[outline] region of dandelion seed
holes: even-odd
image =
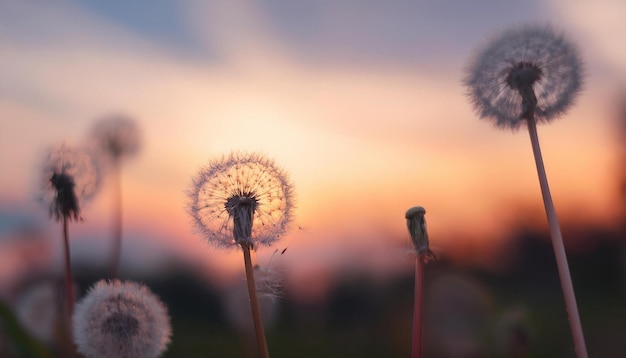
[[[89,152],[81,148],[74,148],[64,144],[59,147],[49,150],[44,161],[42,176],[42,191],[41,200],[49,206],[51,216],[60,221],[64,218],[79,220],[81,203],[89,199],[96,193],[100,183],[100,174],[96,160]]]
[[[76,311],[73,317],[74,329],[74,339],[79,351],[89,358],[152,358],[160,356],[165,350],[170,341],[172,332],[166,306],[145,286],[131,282],[121,282],[117,280],[108,282],[101,280],[93,286],[82,301],[77,304]]]
[[[560,116],[570,107],[582,86],[583,80],[582,62],[574,45],[561,34],[549,27],[527,26],[507,31],[495,38],[478,52],[467,67],[464,83],[468,88],[470,100],[481,118],[493,120],[497,127],[517,129],[532,112],[538,123],[547,122]]]
[[[273,303],[279,300],[281,296],[284,285],[281,272],[278,271],[269,267],[261,267],[257,265],[255,268],[255,283],[259,299],[267,299]]]
[[[274,164],[271,160],[257,154],[234,153],[229,156],[212,162],[207,167],[200,171],[193,181],[192,187],[188,192],[189,202],[188,211],[192,217],[196,227],[209,242],[221,247],[231,247],[238,244],[268,246],[275,242],[287,229],[292,219],[293,201],[293,188],[285,172]]]

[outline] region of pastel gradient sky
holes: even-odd
[[[565,217],[611,224],[616,217],[619,136],[615,134],[614,105],[626,75],[626,48],[615,45],[616,37],[626,32],[626,4],[622,1],[400,1],[264,1],[120,1],[0,1],[0,208],[3,218],[0,234],[7,236],[15,225],[14,216],[43,225],[55,241],[59,229],[46,218],[47,210],[36,202],[38,168],[46,147],[62,142],[81,143],[98,117],[117,110],[133,116],[143,130],[142,152],[124,166],[125,268],[148,267],[154,271],[172,262],[187,262],[214,277],[242,271],[240,254],[213,250],[194,234],[184,207],[191,177],[212,158],[237,150],[257,151],[271,157],[290,174],[297,193],[296,227],[276,248],[290,250],[272,259],[273,264],[286,266],[294,277],[327,275],[337,269],[350,268],[386,271],[406,268],[399,247],[409,247],[403,212],[415,205],[425,206],[432,244],[443,252],[472,246],[486,252],[507,239],[507,228],[522,210],[540,210],[542,205],[528,135],[497,130],[474,114],[460,83],[465,63],[474,50],[504,27],[525,23],[549,23],[566,32],[579,46],[587,65],[586,88],[565,118],[538,129],[557,210]],[[108,248],[110,213],[109,187],[105,185],[100,196],[84,206],[85,222],[71,227],[75,262],[103,260],[99,254]],[[273,248],[258,253],[260,264],[269,262]]]

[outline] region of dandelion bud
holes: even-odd
[[[102,280],[91,288],[87,295],[77,306],[73,318],[74,339],[79,351],[89,358],[153,358],[161,355],[170,341],[171,331],[170,323],[166,308],[156,295],[151,292],[147,287],[133,282],[121,282],[117,280],[109,282]]]
[[[407,226],[414,246],[418,254],[427,262],[436,258],[433,252],[430,250],[428,236],[425,219],[425,208],[418,206],[409,209],[404,216],[407,220]]]

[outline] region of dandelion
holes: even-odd
[[[529,319],[528,314],[523,307],[515,307],[509,309],[502,313],[495,323],[494,332],[494,345],[499,356],[504,356],[514,358],[528,357],[529,346],[532,336],[531,323]]]
[[[481,118],[493,119],[498,127],[516,129],[524,123],[528,128],[549,226],[558,269],[576,352],[578,357],[587,357],[586,347],[560,228],[549,187],[539,143],[536,125],[543,122],[547,122],[563,114],[570,107],[581,88],[583,72],[582,63],[575,46],[562,35],[547,27],[523,27],[508,31],[494,40],[479,52],[468,68],[465,84],[469,90],[469,96]]]
[[[238,245],[242,247],[251,306],[259,350],[262,357],[269,356],[259,309],[250,251],[258,246],[270,245],[280,238],[291,222],[293,206],[293,188],[284,171],[275,165],[273,161],[257,154],[233,153],[228,156],[212,162],[196,176],[188,193],[189,201],[188,210],[198,231],[210,242],[219,247],[234,247]]]
[[[100,181],[99,167],[93,155],[83,148],[76,148],[63,144],[61,146],[50,149],[47,153],[44,161],[42,173],[42,191],[41,200],[49,206],[50,215],[58,221],[65,219],[80,220],[80,204],[93,197],[99,187]]]
[[[493,120],[498,127],[516,129],[526,122],[527,117],[532,115],[537,123],[547,122],[560,116],[571,106],[582,86],[583,80],[582,62],[575,46],[562,35],[548,27],[529,26],[507,31],[479,51],[469,65],[464,82],[469,91],[469,97],[480,117]]]
[[[22,289],[18,296],[14,306],[16,317],[25,329],[29,333],[39,340],[49,344],[56,342],[57,353],[61,356],[67,357],[71,357],[75,356],[75,349],[70,336],[68,316],[62,314],[65,301],[64,280],[48,279],[46,278],[30,284]],[[72,285],[72,292],[76,292],[78,288],[74,282]]]
[[[417,255],[416,259],[415,278],[414,306],[413,327],[412,352],[412,357],[422,357],[422,335],[423,305],[424,287],[423,283],[424,279],[424,264],[435,259],[434,253],[430,250],[427,230],[424,216],[426,212],[423,207],[418,206],[409,209],[405,215],[407,222],[407,227],[409,231],[412,242],[415,247]]]
[[[135,121],[131,118],[124,115],[110,115],[102,118],[94,125],[91,136],[95,144],[110,161],[114,162],[118,162],[127,157],[133,156],[139,151],[141,142],[139,129]]]
[[[41,199],[49,206],[50,215],[58,221],[62,221],[65,259],[65,280],[68,316],[72,315],[74,297],[72,286],[72,276],[71,271],[68,226],[68,221],[80,219],[80,204],[89,199],[96,193],[99,186],[99,173],[98,166],[92,155],[84,149],[71,147],[64,144],[59,147],[51,149],[47,154],[44,162],[42,174],[42,192]]]
[[[170,341],[172,332],[166,306],[145,286],[132,282],[123,282],[116,280],[107,282],[102,280],[94,285],[83,299],[77,304],[76,311],[73,317],[74,339],[79,351],[89,358],[152,358],[160,356],[165,350]]]
[[[489,356],[486,351],[485,335],[492,322],[492,314],[493,298],[488,288],[479,281],[461,273],[447,272],[443,273],[439,272],[431,281],[426,301],[427,307],[425,319],[429,328],[426,344],[436,350],[444,357],[484,357]],[[501,356],[514,358],[506,355]]]
[[[120,259],[121,257],[122,235],[122,195],[121,172],[121,163],[123,159],[134,155],[138,152],[140,145],[140,135],[139,130],[136,124],[131,118],[121,115],[114,115],[105,117],[98,121],[94,127],[91,136],[93,143],[100,153],[107,159],[112,170],[114,183],[113,230],[113,248],[110,263],[110,274],[112,278],[118,277]]]
[[[59,317],[58,307],[62,307],[61,295],[59,292],[60,287],[53,280],[45,280],[26,289],[19,297],[16,303],[15,310],[17,317],[25,328],[38,339],[49,343],[53,341],[55,337],[55,326]]]

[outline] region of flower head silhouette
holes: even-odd
[[[285,172],[274,164],[271,160],[258,154],[240,153],[233,153],[228,156],[212,162],[197,174],[188,193],[189,203],[188,210],[192,217],[195,225],[208,241],[222,247],[230,247],[234,245],[270,245],[286,230],[292,218],[293,202],[293,188]]]
[[[88,357],[114,358],[151,358],[160,356],[165,350],[170,341],[171,333],[171,327],[166,307],[147,287],[133,282],[123,282],[116,280],[109,282],[102,280],[93,286],[82,301],[78,303],[73,318],[74,339],[79,351]]]
[[[526,26],[507,31],[495,38],[478,52],[467,67],[464,82],[469,91],[469,96],[480,117],[493,120],[498,127],[517,129],[531,113],[537,122],[547,122],[564,113],[573,102],[583,83],[583,65],[575,46],[562,35],[548,26]]]
[[[43,192],[41,198],[50,207],[50,213],[58,222],[64,218],[78,220],[80,216],[80,204],[85,200],[89,199],[96,193],[100,183],[100,175],[98,166],[93,156],[83,149],[70,147],[64,144],[59,147],[49,150],[45,159],[42,174],[42,186]]]
[[[137,124],[129,117],[122,115],[110,115],[102,118],[94,125],[91,136],[97,148],[101,151],[110,159],[116,163],[124,157],[131,156],[137,153],[140,147],[140,133]]]

